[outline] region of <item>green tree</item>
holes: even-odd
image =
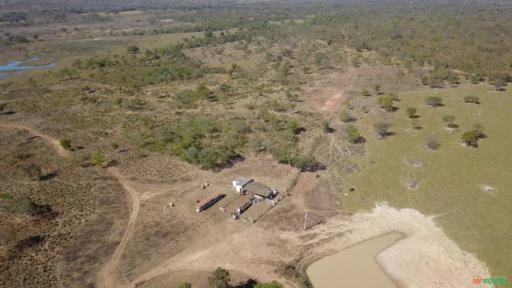
[[[66,138],[62,138],[64,139],[60,139],[59,142],[62,147],[67,150],[70,150],[71,148],[71,140]]]
[[[361,94],[366,97],[371,96],[371,92],[367,89],[362,89]]]
[[[471,130],[466,132],[461,136],[461,140],[464,145],[471,147],[478,147],[478,141],[481,137],[481,133],[477,130]]]
[[[441,97],[435,96],[430,96],[426,98],[426,104],[432,107],[438,107],[443,106],[442,99]]]
[[[208,278],[209,286],[211,288],[229,288],[230,276],[228,271],[220,267],[219,267],[214,271],[212,272]]]
[[[346,123],[352,121],[353,119],[351,115],[349,114],[347,110],[343,109],[340,112],[339,116],[341,121]]]
[[[478,97],[474,96],[465,96],[464,98],[464,102],[468,104],[480,104],[480,101]]]
[[[346,126],[345,130],[347,141],[348,141],[351,143],[357,143],[361,142],[363,138],[361,136],[357,128],[353,125],[347,125],[347,128]]]
[[[90,157],[91,161],[94,165],[99,165],[103,164],[105,160],[105,156],[104,155],[101,151],[96,150],[92,152]]]
[[[455,116],[451,115],[446,115],[442,117],[442,120],[447,123],[454,123],[454,122],[456,118]]]
[[[393,102],[394,100],[392,96],[390,95],[386,95],[388,96],[382,96],[378,97],[378,103],[381,107],[387,111],[391,111],[394,109],[393,106]]]
[[[412,107],[409,107],[406,109],[406,113],[409,118],[411,118],[411,119],[416,117],[416,115],[417,109]]]
[[[391,134],[390,131],[389,131],[392,126],[392,124],[387,122],[382,121],[374,124],[374,129],[378,136],[383,137],[389,136]]]
[[[322,124],[322,131],[325,133],[329,133],[333,132],[333,128],[331,128],[329,122],[327,121],[323,121]]]
[[[273,282],[265,283],[259,283],[254,287],[257,288],[283,288],[284,286],[280,283],[276,281],[271,281]]]

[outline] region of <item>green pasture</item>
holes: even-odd
[[[488,264],[494,276],[507,276],[512,279],[512,203],[512,91],[496,92],[487,83],[447,89],[425,89],[400,94],[400,101],[394,103],[399,109],[394,112],[378,112],[355,122],[365,140],[365,155],[352,159],[360,166],[360,171],[349,175],[342,195],[343,209],[354,211],[371,208],[379,201],[386,201],[392,206],[399,208],[414,208],[427,215],[433,216],[447,234],[465,250],[474,253]],[[482,124],[487,138],[479,140],[479,148],[468,148],[459,143],[463,132],[472,129],[475,123]],[[393,123],[391,130],[394,134],[383,139],[377,139],[372,124],[383,120]],[[421,130],[413,129],[406,112],[407,107],[417,108],[417,120]],[[461,127],[455,131],[448,131],[442,118],[446,115],[456,116],[455,123]],[[445,106],[434,108],[426,106],[425,98],[429,96],[440,96]],[[428,137],[435,138],[440,144],[439,150],[431,151],[423,147]],[[463,98],[469,95],[480,97],[481,104],[465,104]],[[416,189],[407,189],[405,183],[417,183]],[[413,167],[412,163],[423,163],[422,167]]]

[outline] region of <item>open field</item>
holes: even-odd
[[[347,179],[347,184],[341,192],[349,195],[342,198],[342,209],[355,211],[372,207],[377,201],[386,201],[394,207],[406,207],[416,209],[427,215],[432,215],[450,237],[460,244],[462,248],[475,254],[489,265],[494,275],[511,276],[512,267],[508,260],[512,255],[508,248],[512,235],[509,228],[511,223],[510,216],[512,199],[509,190],[512,184],[508,172],[512,167],[512,157],[509,150],[509,144],[512,139],[509,129],[511,122],[509,110],[512,105],[512,92],[495,92],[487,85],[468,85],[458,88],[435,90],[419,90],[400,94],[401,101],[396,103],[400,110],[392,113],[382,112],[361,119],[357,124],[366,139],[364,156],[351,158],[358,164],[361,172],[352,173]],[[463,132],[471,129],[476,122],[484,126],[487,138],[480,140],[479,148],[467,148],[458,142]],[[391,130],[394,134],[383,139],[377,139],[373,130],[373,124],[381,120],[386,120],[394,124]],[[417,108],[418,121],[423,128],[419,130],[413,129],[405,111],[407,106]],[[427,138],[430,134],[434,134],[441,146],[437,151],[429,151],[423,147]],[[454,115],[459,126],[456,131],[448,131],[442,119],[444,115]],[[433,95],[442,97],[444,106],[436,108],[426,107],[425,98]],[[481,104],[465,104],[463,98],[469,94],[480,98]],[[405,186],[408,181],[416,183],[414,188]],[[420,163],[419,167],[414,167],[413,162]],[[486,186],[493,187],[487,191]]]

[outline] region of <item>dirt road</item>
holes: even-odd
[[[133,228],[137,218],[140,202],[137,193],[128,180],[114,167],[109,167],[108,171],[123,187],[125,191],[127,191],[132,204],[132,205],[126,229],[120,243],[112,256],[99,273],[97,283],[98,287],[116,287],[121,284],[115,282],[122,281],[116,274],[120,258],[133,231]],[[0,123],[0,127],[12,129],[20,129],[25,130],[31,134],[44,140],[51,144],[59,156],[66,158],[71,157],[72,153],[62,147],[57,139],[27,126],[16,124],[4,124]]]
[[[137,193],[128,180],[114,167],[111,167],[107,169],[111,175],[117,179],[117,180],[129,194],[132,204],[128,222],[122,238],[114,253],[108,262],[104,266],[98,275],[97,286],[106,288],[123,286],[128,284],[126,280],[122,279],[117,279],[120,278],[116,274],[120,259],[133,232],[133,230],[139,211],[140,201]]]
[[[63,148],[58,139],[46,134],[44,134],[30,127],[14,124],[1,124],[0,122],[0,127],[18,129],[26,130],[26,131],[35,136],[39,137],[48,142],[52,145],[57,153],[62,157],[69,157],[72,155],[71,152]]]

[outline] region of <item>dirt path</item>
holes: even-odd
[[[35,136],[39,137],[48,142],[53,146],[55,150],[61,157],[65,157],[66,158],[71,156],[71,152],[63,148],[60,143],[59,140],[51,136],[42,133],[32,128],[26,126],[14,124],[0,124],[0,127],[18,129],[26,130],[26,131]]]
[[[112,256],[99,273],[97,283],[98,287],[105,287],[107,288],[116,287],[117,281],[123,281],[115,275],[121,256],[123,253],[127,243],[133,232],[133,230],[138,214],[140,202],[137,193],[128,180],[114,167],[109,167],[108,171],[123,187],[128,192],[132,205],[126,229],[120,243]],[[72,156],[71,152],[63,148],[58,140],[50,135],[44,134],[30,127],[17,124],[0,124],[0,127],[25,130],[31,134],[40,138],[50,143],[53,147],[59,156],[67,158]]]
[[[133,233],[139,210],[140,205],[140,201],[137,193],[128,180],[114,167],[107,168],[111,175],[117,179],[117,180],[129,194],[132,204],[128,222],[122,238],[114,253],[108,262],[104,266],[98,275],[97,286],[107,288],[123,286],[129,284],[123,279],[115,279],[119,277],[116,275],[120,260],[121,257],[130,238]],[[116,283],[117,281],[123,282],[125,283]]]

